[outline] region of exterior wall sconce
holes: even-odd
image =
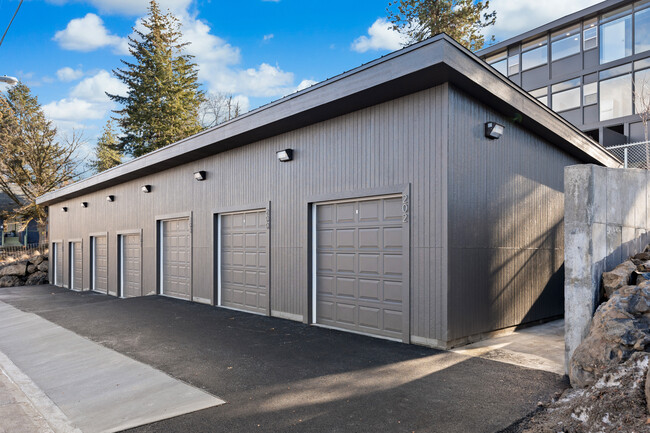
[[[502,125],[495,122],[486,122],[485,125],[485,137],[492,139],[499,139],[503,135],[505,127]]]
[[[206,171],[198,171],[194,173],[194,179],[198,181],[202,181],[206,179]]]
[[[108,195],[106,198],[107,201],[109,202],[113,202],[115,198],[114,197],[113,195]]]
[[[291,149],[285,149],[276,152],[276,155],[279,161],[283,162],[287,162],[292,160],[293,158],[293,150]]]
[[[143,185],[141,188],[142,192],[145,193],[150,193],[151,191],[151,185]]]
[[[66,207],[62,207],[61,210],[63,212],[67,212],[68,210],[68,208]]]
[[[88,207],[88,203],[86,202],[82,202],[81,205],[82,208],[86,208]]]

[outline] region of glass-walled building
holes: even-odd
[[[611,146],[628,142],[644,141],[644,129],[638,113],[650,110],[650,0],[632,1],[606,1],[480,51],[478,55],[500,72],[605,146]]]

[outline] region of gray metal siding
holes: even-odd
[[[540,319],[563,314],[563,167],[580,162],[547,142],[524,130],[511,120],[485,107],[455,88],[450,88],[449,171],[449,341]],[[495,121],[505,125],[505,132],[499,140],[484,139],[482,132],[486,121]]]
[[[285,316],[308,321],[309,297],[308,204],[310,197],[354,191],[357,196],[364,196],[366,190],[411,184],[411,333],[422,338],[441,340],[446,338],[447,306],[447,248],[447,84],[439,86],[186,164],[50,206],[51,237],[55,239],[86,238],[90,232],[108,231],[110,237],[120,230],[142,229],[143,290],[145,295],[156,293],[156,216],[193,211],[192,280],[194,301],[214,303],[213,242],[214,210],[220,208],[243,208],[253,203],[271,202],[271,278],[270,285],[271,311]],[[116,242],[109,242],[109,289],[112,294],[117,292]],[[294,162],[280,163],[275,156],[275,151],[286,148],[294,148]],[[206,169],[207,180],[195,182],[192,172]],[[143,184],[152,184],[152,192],[146,195],[139,190]],[[115,195],[115,202],[107,202],[105,196]],[[81,200],[89,203],[88,209],[79,207]],[[68,206],[68,213],[59,212],[60,206]]]

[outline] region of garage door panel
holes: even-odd
[[[357,297],[356,288],[356,279],[350,278],[336,277],[336,286],[337,288],[336,293],[338,297],[344,297],[355,298]]]
[[[336,255],[336,259],[337,263],[336,270],[339,273],[356,273],[356,258],[357,256],[353,253],[341,253]]]
[[[359,242],[358,244],[359,248],[378,249],[380,248],[380,229],[376,227],[369,228],[361,228],[358,230]]]
[[[63,243],[59,242],[55,244],[56,257],[55,264],[55,280],[57,285],[61,286],[63,283]]]
[[[71,282],[70,288],[76,290],[82,290],[82,278],[83,272],[82,265],[83,261],[82,252],[82,247],[81,242],[71,242],[72,255],[71,259],[72,263],[72,271],[70,276]]]
[[[403,295],[402,293],[403,287],[402,282],[392,281],[383,281],[383,301],[394,303],[401,303]]]
[[[356,324],[357,307],[355,304],[351,304],[340,302],[336,302],[336,321],[341,322],[347,324]]]
[[[402,213],[403,215],[402,206],[402,202],[401,198],[395,198],[393,199],[385,199],[383,202],[383,221],[387,222],[392,221],[398,222],[402,223]]]
[[[342,204],[336,204],[336,223],[340,224],[341,223],[352,222],[356,221],[356,207],[355,203],[346,203]]]
[[[339,248],[355,248],[356,246],[355,237],[356,239],[356,230],[352,229],[340,229],[336,231],[336,240],[337,238],[336,247]]]
[[[401,250],[403,245],[402,228],[400,227],[387,227],[383,229],[383,243],[382,245],[383,249],[397,249]]]
[[[162,249],[162,294],[180,299],[191,300],[191,241],[190,222],[189,218],[181,218],[179,219],[167,220],[161,221]]]
[[[359,287],[359,297],[361,300],[365,300],[380,301],[381,286],[381,282],[378,280],[363,279],[359,279],[358,285]]]
[[[359,325],[363,327],[367,327],[376,330],[381,328],[380,320],[381,310],[382,309],[363,306],[359,306]]]
[[[408,229],[402,222],[402,195],[393,197],[316,205],[316,322],[339,328],[393,338],[402,338],[406,331],[404,316],[408,307],[403,305],[404,289],[404,272],[409,269],[404,257],[404,230]]]
[[[256,210],[247,212],[221,215],[221,231],[220,235],[222,240],[221,250],[218,255],[221,261],[221,305],[234,308],[261,313],[267,313],[268,305],[268,289],[267,254],[268,236],[266,226],[266,210]],[[233,240],[228,244],[222,241],[228,238]],[[232,293],[232,296],[226,296],[225,293]]]
[[[94,276],[94,282],[93,286],[94,290],[103,293],[108,293],[108,261],[107,240],[106,236],[94,237]]]
[[[371,201],[365,201],[359,203],[359,222],[376,222],[380,220],[380,200],[373,200]]]
[[[383,254],[383,272],[384,276],[390,276],[392,277],[397,276],[401,276],[403,271],[403,255],[387,254]]]

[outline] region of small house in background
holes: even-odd
[[[620,162],[586,135],[446,35],[438,35],[288,96],[201,133],[39,198],[38,203],[49,206],[51,282],[75,290],[90,290],[125,298],[155,294],[410,343],[447,348],[522,324],[551,319],[563,315],[563,174],[565,166],[587,162],[616,168]]]
[[[25,229],[23,221],[15,219],[3,217],[3,213],[10,212],[16,208],[16,203],[6,194],[0,191],[0,247],[17,247],[30,245],[39,243],[39,235],[36,221],[30,221]]]

